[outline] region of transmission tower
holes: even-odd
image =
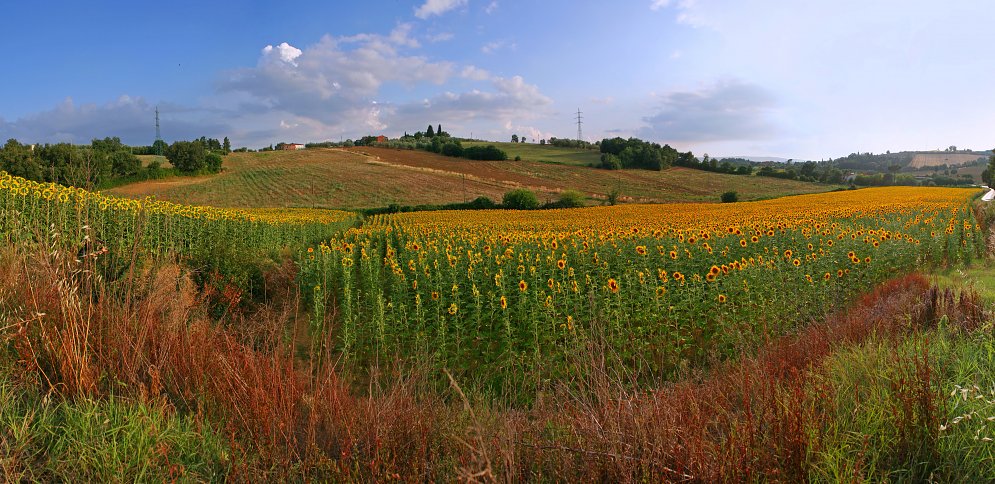
[[[156,137],[156,141],[154,144],[154,151],[156,155],[161,156],[163,155],[162,150],[162,143],[159,142],[162,141],[160,130],[159,113],[158,106],[156,106],[155,111],[155,121]]]
[[[583,140],[582,133],[582,113],[579,107],[576,114],[577,126],[577,141],[579,142]]]

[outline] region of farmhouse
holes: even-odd
[[[296,150],[301,150],[305,149],[305,145],[297,143],[286,143],[282,145],[282,149],[285,150],[291,151]]]
[[[387,137],[383,135],[379,135],[378,137],[377,135],[377,142],[379,143],[383,143],[387,141]]]

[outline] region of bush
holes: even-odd
[[[559,208],[569,208],[584,207],[586,197],[581,192],[574,190],[568,190],[561,193],[559,199],[555,205]]]
[[[514,159],[514,161],[521,161],[522,159],[520,155],[516,155]]]
[[[738,195],[736,191],[729,191],[721,194],[721,201],[724,203],[730,203],[738,201]]]
[[[489,145],[487,146],[476,146],[465,148],[463,151],[463,157],[474,160],[493,161],[502,161],[508,159],[507,153],[493,145]]]
[[[609,153],[603,153],[601,156],[601,169],[616,170],[622,169],[621,161],[619,157],[613,154]]]
[[[460,144],[456,143],[447,143],[442,145],[441,152],[442,155],[452,157],[463,157],[464,150]]]
[[[146,177],[148,179],[159,179],[164,177],[164,172],[158,159],[154,159],[145,167]]]
[[[521,210],[529,210],[539,208],[539,202],[535,193],[530,190],[522,188],[509,191],[503,197],[502,208]]]
[[[497,207],[496,203],[488,197],[482,196],[477,198],[468,204],[467,203],[467,208],[476,210],[483,209],[492,209]]]

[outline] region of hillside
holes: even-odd
[[[108,194],[137,198],[153,195],[161,200],[195,204],[231,207],[305,207],[353,209],[384,206],[394,203],[406,205],[452,203],[467,201],[483,195],[499,202],[504,193],[513,188],[526,187],[536,191],[542,201],[553,200],[564,190],[579,190],[592,199],[592,203],[619,186],[623,202],[718,201],[720,193],[737,190],[741,200],[748,200],[827,191],[828,186],[780,179],[718,174],[682,168],[673,168],[660,172],[638,170],[612,171],[534,161],[504,162],[471,161],[445,157],[425,152],[366,147],[348,149],[316,149],[292,152],[236,153],[226,156],[222,174],[197,177],[179,177],[135,183],[108,190]]]
[[[596,150],[587,150],[564,147],[557,147],[549,144],[543,145],[531,143],[492,142],[479,141],[462,141],[464,147],[493,145],[505,151],[511,160],[517,156],[526,161],[542,161],[581,166],[600,165],[600,152]]]
[[[937,152],[933,153],[916,153],[913,157],[909,164],[909,168],[918,168],[947,165],[952,167],[975,162],[980,158],[984,159],[984,155],[972,153],[956,153]]]

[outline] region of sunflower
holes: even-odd
[[[563,269],[566,267],[566,261],[562,259],[561,259],[557,261],[557,267],[562,270]]]
[[[755,235],[751,237],[751,242],[756,243],[759,241],[759,237]]]
[[[612,278],[608,278],[608,286],[609,290],[613,293],[617,293],[619,290],[619,286],[616,280]]]
[[[801,261],[797,258],[795,258],[792,262],[792,264],[796,267],[797,267],[801,265]]]
[[[636,246],[635,251],[636,251],[638,255],[644,256],[647,254],[647,250],[645,246],[639,245],[641,246]]]
[[[500,301],[500,305],[502,309],[503,310],[507,309],[508,306],[507,299],[505,296],[501,296]]]
[[[454,303],[452,303],[449,307],[447,312],[451,315],[456,315],[458,311],[458,306]]]
[[[671,258],[676,260],[678,258],[678,254],[675,250],[671,250],[669,254]]]
[[[518,284],[519,289],[521,292],[525,292],[528,288],[528,284],[525,280],[521,280]]]
[[[440,296],[439,292],[435,291],[432,291],[431,294],[431,299],[433,300],[437,300],[441,297]]]
[[[745,239],[741,239],[739,243],[740,243],[741,247],[747,247],[747,241]]]
[[[723,294],[719,294],[717,299],[719,303],[724,303],[727,301],[727,297]]]

